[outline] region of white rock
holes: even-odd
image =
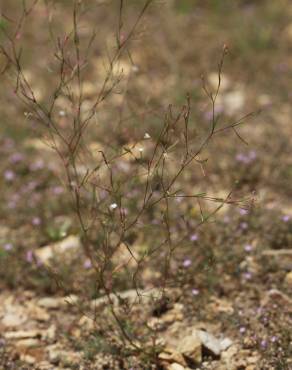
[[[206,348],[215,355],[219,356],[223,350],[225,350],[232,345],[232,341],[228,338],[227,338],[220,340],[216,338],[211,334],[205,331],[201,330],[197,330],[196,333],[203,346]]]
[[[57,309],[61,307],[65,307],[69,304],[76,304],[78,300],[78,298],[77,296],[72,294],[72,295],[67,296],[63,297],[44,297],[38,300],[37,304],[41,307],[49,309]]]
[[[193,331],[193,333],[183,338],[178,345],[177,351],[188,357],[192,360],[197,363],[201,363],[202,359],[202,344],[200,339],[198,336],[196,331]]]
[[[41,308],[42,307],[49,309],[56,309],[60,307],[60,300],[59,298],[49,297],[45,297],[38,300],[38,304]]]
[[[224,338],[220,343],[221,351],[224,351],[228,349],[233,343],[233,341],[232,340],[228,338]]]
[[[55,339],[56,335],[56,326],[57,325],[53,324],[43,333],[43,338],[51,341]]]
[[[29,364],[35,364],[36,362],[36,358],[30,355],[26,354],[21,354],[20,357],[21,361],[23,361]]]
[[[162,362],[176,363],[184,367],[187,366],[185,359],[182,354],[178,352],[171,348],[165,348],[163,352],[161,352],[158,356],[159,360],[164,361]]]
[[[13,312],[13,309],[12,312],[7,312],[2,319],[2,324],[7,327],[16,327],[21,325],[27,321],[27,317],[24,313],[16,311]]]
[[[50,318],[50,316],[46,310],[42,308],[37,306],[35,302],[34,301],[28,303],[28,316],[33,319],[37,321],[44,322],[49,320]]]
[[[37,339],[33,338],[28,338],[26,339],[18,340],[15,344],[16,347],[20,348],[24,348],[28,349],[29,348],[33,348],[41,346],[41,342]]]
[[[138,295],[136,290],[135,289],[132,289],[121,292],[116,293],[118,294],[110,294],[110,298],[114,304],[114,305],[118,305],[119,304],[119,300],[117,296],[118,296],[122,299],[128,300],[131,303],[137,302],[144,303],[150,302],[152,299],[156,299],[160,297],[161,295],[161,291],[153,289],[150,291],[139,291],[139,295]],[[91,305],[93,309],[99,308],[108,304],[108,298],[107,296],[103,296],[101,297],[96,299],[91,302]]]
[[[238,113],[243,110],[245,104],[246,98],[244,92],[241,90],[236,90],[226,93],[222,96],[222,103],[224,107],[224,111],[230,116],[234,115]]]
[[[72,235],[58,242],[44,247],[38,248],[35,252],[36,257],[44,264],[48,264],[50,259],[59,254],[64,254],[65,252],[74,250],[79,249],[81,244],[80,241],[79,237]]]
[[[40,337],[41,336],[41,332],[38,330],[22,330],[18,331],[11,331],[4,333],[4,337],[7,339],[23,339]]]
[[[290,272],[286,274],[285,278],[284,282],[285,280],[285,282],[288,286],[292,287],[292,271],[290,271]]]
[[[167,368],[167,370],[184,370],[185,368],[185,367],[177,363],[174,363],[170,364]]]

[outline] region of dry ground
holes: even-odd
[[[112,269],[121,264],[126,267],[110,277],[116,291],[125,298],[115,304],[123,320],[123,326],[136,343],[152,350],[140,353],[125,342],[105,305],[99,300],[105,292],[97,289],[93,270],[82,249],[83,239],[67,192],[63,185],[62,167],[57,156],[42,140],[45,131],[30,115],[29,109],[19,102],[6,75],[0,97],[1,126],[0,287],[0,367],[4,369],[217,369],[291,369],[292,253],[292,171],[291,148],[292,6],[288,0],[234,1],[172,1],[156,2],[147,12],[129,48],[131,53],[123,57],[119,65],[123,77],[120,88],[99,108],[96,125],[91,125],[85,143],[93,152],[100,150],[115,153],[129,147],[142,148],[146,156],[170,103],[175,109],[184,104],[189,92],[191,103],[190,128],[194,135],[204,135],[211,125],[212,107],[202,87],[202,73],[209,88],[215,90],[218,82],[217,67],[224,43],[229,47],[221,77],[221,86],[215,109],[221,127],[236,121],[249,112],[257,112],[238,129],[239,138],[232,129],[217,136],[203,153],[201,159],[209,159],[202,166],[198,163],[188,168],[179,181],[180,188],[189,194],[205,192],[213,197],[224,198],[232,188],[235,198],[249,198],[254,207],[225,206],[198,229],[201,217],[214,209],[214,204],[205,202],[200,205],[191,198],[171,204],[170,215],[171,232],[174,238],[187,226],[189,234],[176,248],[170,266],[165,298],[161,299],[149,298],[162,279],[165,250],[161,250],[145,263],[138,276],[139,288],[147,297],[137,299],[132,277],[136,267],[127,249],[119,251],[112,261]],[[113,49],[118,12],[118,1],[84,2],[88,9],[82,16],[80,28],[81,41],[88,39],[93,29],[97,28],[97,37],[90,50],[90,61],[84,72],[84,97],[88,104],[94,99],[106,72],[106,55]],[[40,2],[17,41],[23,45],[23,61],[26,75],[41,103],[46,104],[55,82],[53,48],[46,23],[48,14],[44,4]],[[161,215],[158,210],[145,215],[143,226],[136,228],[126,240],[134,254],[141,255],[160,241]],[[135,213],[141,196],[138,190],[144,179],[133,175],[135,161],[125,155],[115,170],[129,179],[128,213]],[[72,4],[68,1],[52,2],[54,37],[60,37],[72,29]],[[130,1],[125,3],[124,26],[125,35],[138,13],[143,1]],[[4,4],[0,10],[15,20],[21,8],[17,0]],[[61,100],[57,102],[60,127],[67,127],[67,102]],[[191,352],[182,347],[193,332],[205,332],[210,341],[193,339]],[[11,24],[2,17],[1,30],[7,30]],[[170,172],[177,165],[170,152]],[[149,346],[155,335],[156,348]]]

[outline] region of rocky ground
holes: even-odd
[[[98,284],[92,261],[83,253],[85,244],[68,190],[64,184],[64,173],[59,158],[48,144],[47,133],[17,99],[10,86],[12,76],[4,79],[0,99],[1,126],[0,153],[1,188],[0,199],[0,369],[76,369],[181,370],[185,369],[234,370],[292,370],[291,332],[292,294],[292,240],[291,81],[292,8],[289,1],[204,1],[174,1],[158,2],[149,9],[128,54],[121,60],[113,77],[122,75],[121,86],[101,107],[85,139],[94,161],[100,161],[97,153],[101,150],[110,155],[119,153],[113,174],[127,180],[124,212],[130,216],[138,211],[145,179],[136,166],[139,158],[148,157],[168,106],[172,104],[174,111],[186,103],[186,92],[191,96],[190,128],[197,146],[197,137],[206,133],[215,118],[220,128],[247,117],[236,132],[221,131],[201,155],[198,162],[179,179],[178,188],[188,194],[211,194],[213,202],[176,199],[170,206],[168,225],[173,240],[180,240],[172,256],[166,282],[163,268],[168,249],[149,254],[161,242],[162,207],[145,213],[145,218],[111,257],[110,268],[104,272],[109,285],[115,293],[109,296],[112,306]],[[100,27],[83,80],[84,107],[93,102],[106,74],[106,55],[113,48],[118,10],[111,1],[96,1],[92,6],[92,12],[84,11],[80,34],[82,41],[90,38],[94,24]],[[55,66],[47,31],[42,26],[48,16],[46,5],[38,4],[33,17],[17,37],[23,44],[24,72],[41,104],[46,104],[56,76],[51,73]],[[57,34],[69,33],[72,27],[72,3],[56,2],[50,10],[52,24]],[[65,98],[55,102],[60,130],[70,127],[71,106]],[[224,43],[229,50],[220,75],[220,90],[215,105],[210,104],[201,77],[210,91],[217,91],[219,64]],[[11,1],[3,11],[10,16],[0,22],[0,30],[9,30],[9,23],[19,9],[19,1]],[[138,15],[138,3],[129,2],[125,15],[125,33]],[[114,198],[107,201],[105,208],[114,223],[121,209]],[[238,204],[224,204],[213,217],[207,217],[226,197],[232,188],[234,199],[245,199]],[[167,171],[175,171],[177,164],[174,152],[169,150]],[[100,178],[105,184],[106,165],[100,168]],[[100,247],[98,227],[93,244]],[[187,230],[187,238],[179,239],[181,230]],[[87,173],[82,162],[76,172]],[[180,139],[180,131],[174,128],[174,136]],[[121,319],[119,323],[113,319],[113,312]]]

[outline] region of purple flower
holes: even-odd
[[[185,259],[183,262],[183,266],[187,268],[187,267],[191,266],[192,262],[190,259]]]
[[[191,293],[192,291],[192,295],[196,296],[199,295],[199,290],[197,289],[192,289]]]
[[[291,215],[284,215],[283,217],[282,215],[282,219],[281,217],[282,221],[287,222],[289,221],[291,217],[289,216]]]
[[[4,250],[8,251],[12,250],[13,246],[12,243],[8,243],[4,244],[4,248],[3,246]]]
[[[240,334],[244,334],[246,332],[246,328],[244,327],[240,327],[239,330]]]
[[[6,181],[10,182],[14,180],[15,178],[15,173],[11,170],[6,170],[4,173],[4,177]]]
[[[198,235],[197,234],[193,234],[190,236],[190,240],[193,241],[197,241],[198,239]]]
[[[91,263],[90,259],[86,259],[83,265],[85,269],[90,269],[92,267],[92,263]]]
[[[23,154],[22,154],[18,152],[13,154],[10,157],[10,161],[13,163],[17,163],[23,160],[24,157]]]
[[[54,186],[52,189],[53,194],[58,195],[63,193],[64,191],[64,190],[62,186]]]
[[[243,273],[243,278],[247,280],[250,280],[252,278],[252,274],[250,272],[247,272]]]
[[[245,230],[248,228],[248,224],[245,222],[241,222],[239,226],[240,226],[240,229]]]
[[[32,263],[33,261],[33,252],[30,250],[29,249],[26,253],[26,258],[25,258],[28,263]]]
[[[240,209],[239,211],[240,215],[242,215],[243,216],[248,214],[248,210],[244,209]]]
[[[30,169],[31,171],[35,171],[40,170],[44,168],[44,161],[41,159],[40,159],[36,161],[30,165]]]
[[[267,341],[266,340],[262,340],[260,344],[263,349],[265,349],[267,346]]]
[[[255,151],[251,150],[253,151],[248,152],[247,154],[239,153],[235,157],[237,161],[247,164],[248,164],[252,162],[256,159],[257,155]]]
[[[39,226],[41,223],[41,219],[38,217],[34,217],[32,220],[32,224],[35,226]]]
[[[236,160],[243,163],[247,163],[249,162],[249,158],[245,155],[241,153],[240,153],[238,154],[237,154],[235,158],[236,158]]]
[[[244,250],[247,252],[251,252],[253,249],[252,245],[248,244],[246,246],[245,244]]]

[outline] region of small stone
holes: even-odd
[[[292,287],[292,271],[290,271],[290,272],[286,274],[285,278],[284,282],[285,280],[285,282],[288,286]]]
[[[201,363],[202,359],[202,344],[200,340],[195,331],[192,334],[187,336],[182,339],[178,345],[178,349],[177,347],[178,352],[179,352],[185,356],[189,357],[192,360],[197,363]]]
[[[20,340],[15,343],[15,346],[19,348],[27,348],[25,349],[38,347],[42,344],[41,343],[38,339],[31,338],[27,338],[29,339],[24,339]]]
[[[52,370],[52,368],[51,364],[47,361],[42,361],[38,362],[38,368],[41,370]]]
[[[167,370],[184,370],[185,368],[185,367],[177,363],[174,363],[170,364],[167,368]]]
[[[234,313],[234,309],[233,308],[232,303],[224,299],[219,299],[216,297],[212,297],[212,301],[208,306],[212,311],[216,312],[216,311],[225,313],[229,315],[231,315]]]
[[[56,334],[56,325],[54,324],[52,324],[43,334],[44,339],[51,341],[55,340]]]
[[[84,316],[81,317],[78,323],[78,325],[84,332],[84,330],[91,331],[94,329],[95,325],[94,319],[84,315]]]
[[[41,332],[38,330],[19,330],[21,331],[6,332],[3,336],[7,339],[23,339],[40,337],[41,336]]]
[[[61,307],[65,307],[69,304],[76,304],[78,300],[78,298],[77,296],[72,294],[72,295],[67,296],[63,297],[44,297],[38,300],[37,304],[41,307],[49,309],[57,309]]]
[[[69,251],[75,250],[80,248],[81,245],[79,237],[72,235],[71,235],[66,238],[56,243],[39,248],[34,251],[35,255],[41,262],[45,264],[49,264],[51,259],[55,256],[62,254],[60,255],[62,255]]]
[[[60,300],[59,298],[49,297],[45,297],[38,300],[38,304],[41,308],[42,307],[49,309],[56,309],[60,307]]]
[[[49,358],[51,363],[53,364],[57,364],[61,363],[62,365],[66,367],[70,367],[71,365],[76,364],[80,361],[80,354],[79,354],[76,352],[70,352],[63,350],[57,350],[55,351],[50,351],[49,354]]]
[[[221,351],[224,351],[228,349],[233,343],[233,341],[232,340],[228,338],[224,338],[220,343]]]
[[[12,308],[11,312],[6,313],[2,319],[2,324],[6,326],[7,327],[16,327],[21,325],[27,321],[27,317],[23,312],[15,310]]]
[[[26,354],[24,354],[20,356],[20,359],[25,362],[29,364],[33,364],[32,365],[36,363],[36,358],[33,357],[33,356]]]
[[[173,309],[170,310],[164,314],[161,318],[164,323],[171,323],[176,321],[182,321],[184,317],[183,312],[183,305],[179,303],[175,303]]]
[[[197,333],[199,339],[205,348],[207,348],[212,354],[216,356],[220,355],[221,351],[220,341],[216,339],[213,335],[201,330],[198,330]]]
[[[161,360],[167,362],[174,362],[179,364],[182,366],[187,366],[186,362],[182,354],[176,351],[171,348],[165,348],[163,352],[161,352],[158,356],[159,360]]]
[[[34,303],[33,303],[29,305],[29,316],[37,321],[44,322],[48,321],[50,318],[50,316],[47,311],[40,307],[39,307]]]
[[[197,335],[201,342],[204,347],[210,351],[213,355],[218,356],[222,353],[221,352],[225,350],[232,345],[232,341],[228,338],[227,338],[220,340],[216,338],[211,334],[207,332],[202,330],[197,330]]]

